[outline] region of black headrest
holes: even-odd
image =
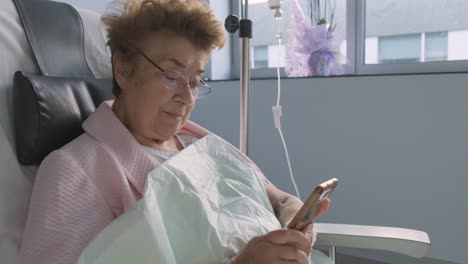
[[[49,76],[78,77],[84,77],[91,78],[95,76],[90,69],[85,58],[84,35],[83,23],[79,14],[75,8],[69,4],[56,1],[42,1],[20,0],[13,0],[16,6],[20,17],[23,23],[25,32],[34,54],[42,75]]]
[[[14,104],[16,148],[19,162],[24,165],[38,165],[50,152],[61,147],[83,133],[81,124],[96,108],[103,101],[112,99],[112,79],[93,79],[38,76],[31,75],[17,71],[14,76]]]

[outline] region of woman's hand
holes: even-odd
[[[322,203],[311,221],[302,230],[294,230],[282,229],[273,231],[261,236],[257,236],[250,240],[242,250],[227,263],[230,264],[261,264],[266,263],[270,264],[281,263],[308,263],[308,257],[311,251],[313,240],[313,224],[315,219],[326,213],[330,205],[330,201],[327,197]]]
[[[308,255],[310,255],[312,247],[313,241],[314,243],[313,230],[313,225],[315,221],[315,219],[321,216],[326,213],[329,207],[331,202],[329,198],[326,198],[321,204],[314,216],[312,220],[303,227],[300,231],[304,233],[305,237],[307,238],[309,242],[308,245],[302,250]]]
[[[310,246],[310,241],[303,232],[295,230],[279,229],[268,233],[264,235],[258,236],[251,239],[240,252],[229,261],[228,264],[276,264],[287,263],[308,264],[308,254],[303,250]]]

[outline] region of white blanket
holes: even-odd
[[[280,224],[275,216],[265,190],[261,174],[255,166],[249,163],[235,150],[229,145],[215,136],[210,135],[201,139],[167,161],[148,175],[147,184],[143,198],[101,232],[84,251],[78,264],[125,263],[153,264],[158,263],[172,264],[179,263],[224,263],[237,252],[253,237],[280,228]]]

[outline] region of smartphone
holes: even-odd
[[[318,209],[323,200],[327,199],[338,183],[338,178],[333,178],[317,186],[314,190],[310,195],[301,208],[298,212],[289,223],[287,227],[288,229],[292,229],[301,230],[308,224],[312,221],[313,217]]]

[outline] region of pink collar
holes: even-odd
[[[86,133],[104,145],[109,151],[122,165],[127,172],[127,177],[140,194],[143,194],[146,182],[147,176],[150,172],[156,168],[156,164],[152,158],[140,145],[129,131],[115,115],[111,108],[113,101],[104,102],[84,121],[82,126]],[[188,120],[180,132],[193,135],[200,138],[211,133],[208,130]]]

